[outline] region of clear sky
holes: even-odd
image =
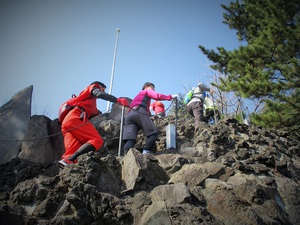
[[[114,74],[112,94],[118,97],[125,97],[134,98],[145,82],[149,81],[155,83],[157,92],[165,94],[176,94],[185,92],[184,87],[196,85],[200,81],[209,84],[213,73],[209,67],[210,62],[201,52],[197,46],[202,45],[210,49],[222,46],[229,50],[233,50],[239,46],[234,30],[230,30],[223,22],[223,11],[221,4],[229,4],[230,0],[90,0],[0,0],[0,105],[4,104],[17,92],[33,84],[32,116],[43,114],[52,119],[56,119],[59,106],[73,94],[78,94],[88,85],[92,82],[98,80],[106,84],[109,91],[117,32],[116,28],[120,29]],[[106,112],[107,101],[98,100],[98,107],[101,111]],[[166,102],[167,108],[171,102]]]

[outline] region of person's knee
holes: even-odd
[[[154,139],[156,142],[157,137],[158,139],[158,135],[159,134],[155,133],[151,135],[147,138]]]
[[[146,142],[144,146],[144,149],[149,150],[151,151],[153,148],[158,137],[158,134],[156,133],[153,134],[148,136]]]
[[[95,139],[91,141],[88,142],[92,145],[93,145],[96,150],[94,151],[99,151],[99,149],[103,146],[104,142],[104,141],[100,135],[99,138]]]

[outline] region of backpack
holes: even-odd
[[[185,102],[183,103],[187,105],[192,98],[194,93],[193,90],[191,90],[185,95],[184,100],[183,102]]]
[[[62,123],[67,114],[74,108],[79,101],[78,100],[77,96],[74,94],[72,94],[72,98],[63,103],[60,107],[58,113],[58,119],[59,123]]]
[[[77,96],[74,94],[72,94],[72,98],[63,103],[60,107],[58,113],[58,117],[59,123],[62,123],[66,115],[76,106],[81,102],[87,99],[95,97],[90,93],[89,87],[88,87],[84,90]]]

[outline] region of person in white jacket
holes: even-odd
[[[204,114],[203,109],[204,97],[205,99],[204,93],[205,91],[209,91],[212,92],[212,90],[203,84],[201,83],[199,83],[195,89],[191,100],[188,102],[187,107],[188,112],[195,120],[195,130],[198,130],[199,126],[201,122],[205,122]]]

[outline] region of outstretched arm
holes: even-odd
[[[95,87],[92,90],[92,95],[93,95],[97,98],[98,98],[112,102],[117,103],[117,99],[116,97],[105,92],[102,92],[99,88]]]
[[[170,95],[168,95],[160,94],[152,90],[147,90],[147,95],[151,98],[157,100],[170,100],[168,101],[172,100],[172,96]]]
[[[101,99],[116,103],[117,103],[126,107],[130,106],[129,105],[126,99],[127,98],[117,98],[114,96],[100,90],[99,88],[95,87],[92,90],[92,95],[93,95],[97,98],[101,98]]]

